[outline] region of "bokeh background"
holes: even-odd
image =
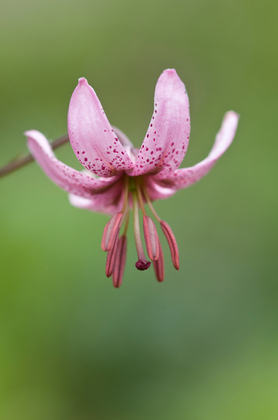
[[[37,128],[52,140],[65,133],[69,99],[79,77],[85,76],[98,93],[110,122],[123,130],[138,148],[143,140],[153,109],[153,93],[158,76],[166,68],[175,68],[186,85],[190,97],[192,127],[190,145],[183,166],[194,165],[208,154],[225,111],[233,109],[242,115],[235,141],[208,176],[197,184],[165,201],[154,203],[158,214],[171,225],[180,247],[181,267],[179,273],[174,270],[166,247],[166,277],[163,285],[156,282],[152,269],[144,273],[134,270],[135,254],[132,228],[129,233],[128,260],[122,287],[116,291],[104,274],[105,255],[100,248],[101,235],[108,217],[70,207],[66,194],[47,179],[35,163],[0,180],[0,418],[7,420],[171,419],[206,420],[273,420],[278,418],[278,376],[277,197],[277,35],[278,3],[271,0],[259,1],[183,0],[118,0],[0,0],[1,65],[0,70],[0,166],[18,154],[27,152],[24,131]],[[70,146],[66,145],[57,151],[58,158],[80,169]]]

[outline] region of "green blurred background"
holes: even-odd
[[[272,0],[254,2],[250,0],[174,0],[170,1],[86,0],[0,0],[1,65],[0,70],[0,166],[27,149],[23,131],[36,128],[52,139],[65,133],[68,103],[78,78],[84,76],[96,90],[111,123],[122,129],[138,148],[143,140],[153,109],[153,93],[158,76],[166,67],[175,68],[187,87],[191,106],[192,127],[190,145],[183,166],[194,165],[208,154],[225,111],[233,109],[242,115],[235,141],[210,174],[196,185],[178,193],[169,200],[154,203],[158,214],[172,226],[180,248],[181,268],[178,273],[173,269],[165,241],[166,278],[163,284],[157,284],[152,269],[144,273],[134,270],[135,253],[131,228],[129,234],[128,258],[123,285],[118,291],[104,275],[105,255],[100,248],[101,235],[108,217],[70,207],[66,193],[50,182],[35,163],[0,180],[1,277],[0,288],[0,418],[7,420],[170,419],[209,420],[276,420],[278,416],[278,389],[277,224],[277,71],[278,4]],[[68,144],[57,151],[58,158],[79,169],[79,165]]]

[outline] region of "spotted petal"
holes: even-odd
[[[60,162],[55,156],[51,148],[49,143],[43,134],[35,130],[32,130],[25,133],[28,139],[28,146],[32,154],[49,178],[66,191],[84,198],[91,198],[95,194],[104,193],[108,191],[120,177],[119,175],[108,178],[101,178],[97,179],[80,172]]]
[[[81,78],[71,98],[68,115],[68,131],[71,144],[75,154],[80,162],[86,169],[99,176],[107,177],[115,175],[124,170],[128,170],[132,169],[134,165],[127,153],[114,132],[102,108],[102,106],[95,92],[89,85],[85,79]]]
[[[207,158],[192,167],[177,170],[170,176],[165,177],[164,179],[160,179],[160,174],[153,177],[153,181],[161,187],[165,187],[167,192],[170,188],[174,191],[187,187],[198,181],[210,171],[217,161],[230,145],[234,138],[238,123],[239,115],[233,111],[230,111],[225,114],[220,130],[217,135],[212,149]],[[165,196],[161,194],[161,199]]]
[[[161,175],[165,176],[171,173],[178,168],[183,159],[187,149],[189,139],[190,129],[189,102],[185,87],[174,69],[169,69],[164,71],[158,80],[155,91],[155,97],[154,112],[145,138],[137,158],[134,171],[130,174],[136,176],[150,173],[153,174],[160,172]]]

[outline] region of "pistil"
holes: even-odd
[[[134,229],[135,243],[138,257],[138,261],[135,264],[136,268],[141,271],[145,270],[149,268],[151,264],[151,262],[147,260],[145,256],[141,238],[140,228],[139,221],[138,200],[136,189],[132,191],[133,205],[133,213]]]

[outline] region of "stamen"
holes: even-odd
[[[114,287],[118,288],[121,286],[125,265],[126,259],[127,243],[127,239],[126,235],[122,235],[118,240],[116,255],[114,263],[114,266],[112,275],[113,283]]]
[[[123,206],[121,211],[124,212],[125,212],[126,208],[128,205],[129,188],[129,179],[127,175],[125,173],[124,175],[124,186],[125,192],[124,197]]]
[[[129,207],[128,205],[126,209],[125,220],[125,225],[123,235],[126,235],[128,229],[129,219]]]
[[[145,199],[149,206],[151,211],[156,219],[157,219],[158,222],[161,222],[161,220],[157,213],[156,212],[154,208],[147,192],[147,191],[146,187],[144,183],[142,183],[142,188],[144,195]]]
[[[165,221],[161,221],[160,224],[164,234],[167,240],[170,250],[173,264],[176,269],[179,270],[180,267],[179,262],[179,253],[177,243],[173,233],[170,227]]]
[[[170,250],[173,264],[176,269],[179,270],[180,265],[179,264],[179,253],[177,243],[173,233],[169,225],[164,221],[162,221],[155,211],[152,204],[148,194],[147,191],[146,187],[144,183],[142,183],[142,187],[145,199],[147,202],[152,212],[157,220],[159,221],[164,234],[167,240]]]
[[[110,220],[106,225],[104,229],[102,238],[101,247],[104,251],[108,251],[112,246],[114,242],[115,236],[117,236],[119,232],[121,226],[124,220],[128,213],[128,197],[129,193],[128,182],[128,178],[125,174],[124,181],[124,197],[123,204],[121,212],[114,214]]]
[[[159,282],[163,282],[164,278],[164,258],[162,248],[160,242],[159,243],[159,256],[157,260],[155,261],[153,261],[153,265],[155,272],[156,278]]]
[[[109,277],[111,276],[113,272],[116,255],[117,248],[118,242],[118,237],[115,237],[113,245],[108,251],[107,253],[106,266],[105,273],[106,271],[106,276]]]
[[[110,250],[115,240],[115,238],[119,232],[121,225],[123,214],[122,212],[118,212],[120,213],[115,213],[107,224],[104,229],[102,240],[101,247],[104,251],[106,251]]]
[[[107,231],[111,221],[111,219],[110,219],[107,224],[106,224],[104,229],[102,238],[101,247],[103,251],[107,251],[106,246],[106,241]]]
[[[145,241],[148,255],[151,260],[157,260],[159,257],[159,240],[156,228],[154,223],[151,218],[144,214],[143,219],[143,224]]]
[[[136,178],[136,188],[139,204],[143,214],[143,225],[145,241],[148,255],[151,260],[155,260],[158,258],[159,252],[159,248],[158,243],[159,241],[158,236],[155,225],[154,224],[150,217],[147,216],[144,206],[141,189],[139,184],[140,180]]]
[[[138,201],[136,191],[132,191],[133,201],[133,213],[134,229],[135,243],[138,256],[138,260],[135,265],[138,270],[145,270],[149,268],[151,264],[151,262],[146,259],[144,252],[141,238],[139,220],[138,205]]]
[[[144,216],[146,216],[146,212],[144,207],[144,203],[143,201],[141,189],[139,183],[140,182],[139,179],[136,179],[136,188],[139,204],[141,209]]]

